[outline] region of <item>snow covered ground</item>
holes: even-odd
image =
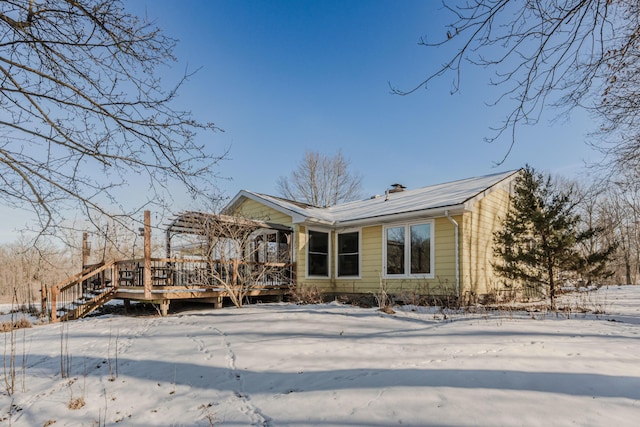
[[[573,307],[589,305],[600,313],[567,315],[509,310],[452,313],[426,308],[396,307],[395,314],[337,304],[303,306],[275,304],[220,309],[195,309],[175,313],[168,317],[148,316],[136,317],[106,316],[15,331],[15,393],[9,397],[2,382],[0,424],[18,426],[114,426],[192,426],[382,426],[399,425],[422,426],[637,426],[640,419],[640,286],[613,287],[585,295],[571,296]],[[11,334],[5,334],[5,356],[10,354]],[[69,404],[84,399],[84,406],[70,410]],[[72,370],[70,378],[61,378],[61,368]]]

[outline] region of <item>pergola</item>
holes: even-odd
[[[233,239],[242,236],[247,236],[261,232],[276,231],[284,234],[290,236],[292,232],[291,228],[280,224],[234,216],[221,214],[215,214],[197,211],[185,211],[174,216],[166,227],[166,257],[171,259],[172,251],[172,238],[178,235],[190,235],[201,236],[210,242],[213,238],[222,238]]]

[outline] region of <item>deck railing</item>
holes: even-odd
[[[228,261],[204,259],[151,258],[150,289],[183,288],[193,289],[197,288],[210,289],[224,288],[223,283],[233,287],[241,286],[246,290],[277,288],[287,287],[293,283],[293,264],[245,262],[236,259]],[[67,320],[81,317],[108,301],[121,288],[144,287],[144,259],[130,259],[98,264],[84,267],[83,271],[43,291],[43,312],[48,309],[51,321]]]
[[[293,273],[293,265],[286,263],[267,263],[247,262],[236,260],[217,260],[182,258],[151,258],[151,283],[153,287],[161,286],[214,287],[220,286],[221,281],[240,280],[246,281],[248,286],[258,288],[288,285],[292,283]],[[144,278],[144,259],[139,259],[116,261],[118,287],[142,287]]]

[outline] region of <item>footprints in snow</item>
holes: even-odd
[[[206,331],[211,331],[217,333],[220,338],[222,347],[225,351],[225,359],[228,372],[228,377],[235,386],[233,390],[232,401],[228,402],[239,411],[250,419],[252,425],[263,426],[267,427],[271,425],[271,418],[266,415],[257,407],[253,403],[249,394],[244,391],[244,378],[242,372],[236,368],[236,355],[225,333],[217,328],[210,326],[204,329],[206,335]],[[186,336],[194,342],[199,352],[203,354],[206,360],[212,360],[214,356],[213,352],[208,346],[204,339],[196,335],[187,334]]]

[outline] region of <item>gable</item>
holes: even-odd
[[[278,211],[270,207],[248,198],[244,198],[234,205],[230,212],[245,218],[254,219],[288,226],[292,226],[292,218],[284,213]]]

